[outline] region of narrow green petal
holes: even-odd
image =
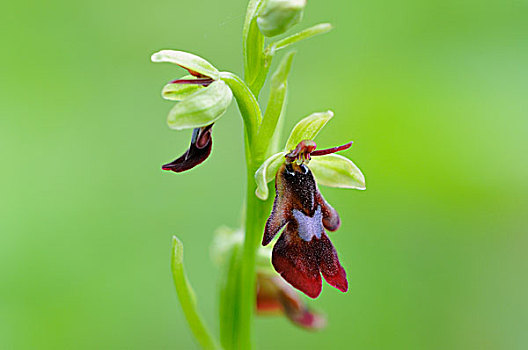
[[[314,140],[314,139],[320,131],[333,116],[334,114],[330,109],[329,111],[311,114],[311,115],[303,119],[298,123],[296,125],[292,131],[286,144],[285,151],[287,152],[292,150],[296,147],[298,143],[304,140]]]
[[[209,86],[196,92],[189,96],[184,100],[176,104],[169,113],[167,122],[170,128],[178,130],[201,127],[208,125],[214,122],[224,114],[232,100],[233,95],[229,87],[223,81],[219,80],[214,82]]]
[[[333,28],[331,24],[327,23],[323,23],[308,28],[292,35],[282,39],[270,45],[270,54],[273,55],[277,51],[285,48],[298,42],[329,31]]]
[[[319,184],[332,187],[345,188],[364,190],[366,189],[364,176],[360,170],[352,161],[347,158],[337,154],[330,154],[323,156],[313,157],[308,166],[312,171],[318,183]]]
[[[255,179],[257,186],[255,193],[258,198],[262,200],[266,200],[269,195],[268,185],[267,184],[273,180],[279,168],[284,161],[285,152],[280,152],[273,155],[263,162],[255,174]]]
[[[166,62],[176,64],[184,68],[208,77],[212,78],[213,80],[217,80],[219,76],[219,72],[214,66],[204,59],[200,57],[193,54],[181,51],[167,50],[163,50],[155,53],[150,57],[153,62]]]

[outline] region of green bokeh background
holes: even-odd
[[[299,44],[291,76],[287,128],[310,112],[333,109],[337,115],[316,140],[322,148],[354,140],[354,147],[345,153],[366,173],[367,192],[322,188],[322,192],[342,216],[343,227],[331,236],[349,276],[350,290],[345,295],[325,284],[322,296],[310,304],[328,314],[329,328],[319,333],[308,333],[293,327],[283,318],[257,319],[254,333],[260,349],[527,349],[528,345],[527,219],[528,199],[528,4],[527,0],[409,1],[309,1],[304,21],[297,29],[328,20],[336,26],[334,32]],[[209,246],[215,229],[220,225],[237,226],[244,194],[242,123],[234,103],[215,127],[213,155],[206,163],[188,174],[162,173],[159,165],[181,154],[188,144],[191,133],[170,131],[164,121],[172,104],[159,98],[162,84],[184,74],[176,66],[149,63],[150,53],[165,48],[188,50],[204,57],[222,69],[242,74],[240,34],[246,1],[183,0],[150,2],[53,0],[47,2],[23,1],[3,3],[0,13],[0,146],[2,157],[0,182],[0,349],[196,349],[178,304],[169,269],[171,235],[178,234],[186,246],[186,265],[207,322],[217,331],[216,290],[219,272],[209,258]]]

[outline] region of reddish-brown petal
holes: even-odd
[[[195,79],[177,79],[169,82],[169,84],[180,84],[197,85],[201,85],[205,87],[209,86],[210,84],[214,82],[214,80],[210,78],[197,78]]]
[[[322,287],[322,282],[319,270],[317,253],[314,249],[314,245],[315,239],[309,242],[303,241],[296,233],[292,231],[289,223],[284,232],[280,237],[273,248],[272,263],[276,271],[290,284],[312,298],[316,298],[320,294]]]
[[[319,191],[317,191],[316,196],[316,202],[321,206],[323,215],[323,224],[326,229],[330,231],[336,231],[340,226],[340,218],[336,210],[332,206],[328,204]]]
[[[343,292],[348,291],[348,282],[346,277],[346,273],[339,261],[337,253],[331,242],[325,233],[323,235],[318,243],[319,265],[322,274],[326,281],[331,285]]]
[[[280,195],[280,192],[284,192],[280,183],[276,180],[276,196],[274,202],[272,211],[266,223],[262,243],[263,247],[270,243],[275,236],[284,226],[287,222],[287,218],[288,214],[291,210],[291,206],[285,203],[285,199],[283,195]]]
[[[266,223],[265,229],[262,242],[264,246],[270,243],[275,236],[284,226],[290,218],[293,204],[291,197],[291,192],[287,183],[281,174],[285,171],[285,165],[283,164],[277,173],[275,184],[275,191],[276,193],[272,211]]]
[[[312,151],[311,154],[313,156],[320,156],[329,154],[334,153],[345,150],[351,147],[353,143],[354,142],[349,142],[349,143],[339,146],[327,149]]]
[[[192,75],[198,78],[206,78],[208,77],[202,74],[187,68],[182,66],[179,66],[185,69]]]

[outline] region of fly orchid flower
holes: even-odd
[[[360,171],[350,160],[333,153],[348,149],[352,144],[351,142],[342,146],[316,151],[316,144],[311,140],[300,140],[293,149],[290,145],[304,135],[314,137],[332,116],[331,112],[313,115],[301,121],[294,129],[287,144],[291,151],[280,152],[266,160],[256,174],[258,184],[257,195],[263,200],[262,183],[267,187],[267,176],[275,173],[275,186],[276,194],[272,212],[266,223],[262,244],[267,246],[282,228],[285,228],[273,248],[272,263],[276,271],[290,284],[312,298],[319,296],[322,286],[321,274],[329,284],[344,292],[349,289],[345,271],[339,261],[337,253],[325,231],[336,231],[340,225],[340,219],[335,209],[328,204],[319,191],[316,181],[317,173],[322,174],[323,183],[331,186],[364,189],[364,178]],[[311,160],[311,164],[318,164],[313,169],[316,177],[308,165]],[[317,156],[328,159],[319,163]],[[339,177],[344,174],[345,181]]]
[[[188,150],[180,157],[170,163],[163,165],[161,169],[177,172],[182,172],[190,169],[201,163],[210,155],[212,147],[212,138],[211,133],[214,122],[222,116],[232,101],[232,93],[229,87],[221,80],[219,71],[207,61],[190,53],[170,50],[163,50],[152,55],[152,62],[167,62],[175,64],[187,70],[189,74],[179,79],[171,81],[162,88],[162,98],[173,101],[180,101],[169,111],[168,122],[169,127],[176,130],[193,129],[191,144]]]
[[[283,281],[279,276],[262,273],[257,273],[257,315],[270,315],[282,313],[296,325],[309,330],[317,330],[322,328],[327,324],[324,316],[310,310],[292,287]]]

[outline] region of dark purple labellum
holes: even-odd
[[[330,231],[336,231],[340,225],[340,220],[336,211],[324,199],[318,189],[312,173],[305,164],[288,163],[281,166],[276,176],[276,195],[272,212],[267,221],[262,244],[267,245],[281,229],[286,227],[273,248],[272,261],[274,267],[286,281],[309,296],[315,298],[320,294],[322,286],[321,273],[329,284],[344,292],[348,290],[348,285],[345,272],[338,260],[337,253],[325,232],[325,228]]]
[[[178,172],[182,172],[193,168],[207,159],[211,152],[212,146],[212,138],[211,133],[213,124],[200,128],[193,129],[193,133],[189,149],[180,157],[172,162],[162,166],[163,170]]]

